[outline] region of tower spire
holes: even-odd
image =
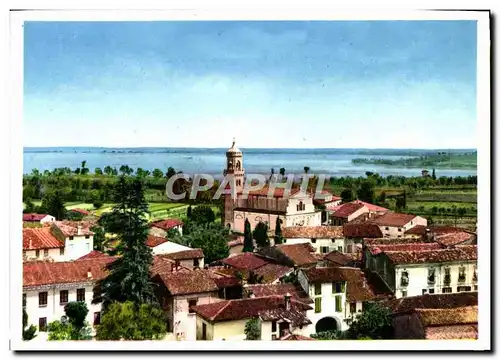
[[[236,146],[235,145],[235,137],[233,137],[233,140],[232,147]]]

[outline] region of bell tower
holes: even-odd
[[[234,182],[235,188],[237,193],[242,191],[244,186],[244,176],[243,159],[241,150],[235,146],[235,139],[233,139],[232,147],[227,150],[226,155],[226,168],[224,171],[224,176],[228,175],[232,175],[234,178]]]

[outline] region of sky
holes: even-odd
[[[24,26],[24,146],[189,147],[229,147],[234,136],[239,147],[250,148],[476,148],[476,21],[377,21],[173,22],[26,22]]]

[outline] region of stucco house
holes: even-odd
[[[364,214],[368,213],[369,211],[368,207],[361,203],[348,202],[330,210],[329,211],[330,224],[336,226],[341,226],[355,219]]]
[[[229,257],[237,255],[242,253],[243,252],[244,242],[244,237],[240,235],[230,235],[230,241],[228,241],[229,253]]]
[[[204,267],[204,255],[201,249],[193,249],[189,247],[169,241],[167,238],[148,234],[146,241],[146,245],[152,249],[153,255],[166,255],[170,259],[174,261],[178,261],[181,266],[192,269],[200,268],[200,269]]]
[[[352,252],[352,241],[346,244],[346,240],[343,235],[343,228],[340,226],[296,226],[294,227],[286,227],[282,228],[282,235],[286,244],[309,243],[313,247],[314,247],[317,253],[325,254],[335,250],[342,252]]]
[[[403,237],[407,231],[413,227],[418,225],[427,226],[427,219],[422,217],[410,214],[396,213],[392,212],[388,212],[369,220],[373,223],[378,226],[382,232],[384,237]]]
[[[345,320],[356,316],[363,311],[363,303],[372,299],[376,296],[368,283],[361,269],[345,267],[316,267],[305,270],[298,271],[298,280],[304,290],[314,302],[314,310],[309,317],[316,332],[330,331],[339,330],[343,331],[348,329],[348,324]]]
[[[196,306],[192,308],[196,315],[196,340],[244,340],[246,336],[244,331],[246,322],[253,318],[258,318],[261,329],[261,340],[278,340],[289,333],[308,336],[311,331],[308,313],[313,309],[309,305],[296,300],[291,295],[277,296],[256,297],[234,300],[223,301],[216,303]]]
[[[387,245],[370,245],[365,250],[365,266],[380,276],[393,291],[396,297],[416,296],[428,293],[432,294],[471,291],[477,291],[477,245],[459,245],[452,248],[442,248],[442,245],[435,243],[409,243],[411,244]]]
[[[23,222],[36,223],[44,224],[56,221],[55,217],[51,215],[46,214],[26,213],[28,214],[23,214]]]
[[[182,230],[183,222],[179,219],[163,219],[165,220],[160,220],[149,223],[150,230],[150,234],[154,236],[162,237],[166,237],[169,230],[176,229],[182,236]]]

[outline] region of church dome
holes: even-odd
[[[233,137],[233,140],[232,147],[227,150],[226,154],[229,155],[241,155],[242,153],[240,149],[235,146],[235,140]]]

